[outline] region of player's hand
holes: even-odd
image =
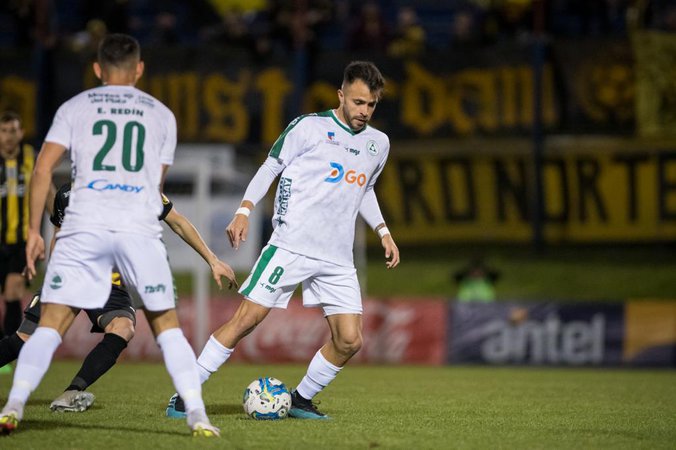
[[[248,217],[242,214],[235,214],[235,215],[231,222],[226,229],[227,234],[232,247],[233,247],[236,251],[239,247],[240,242],[245,242],[248,234],[249,221]]]
[[[394,241],[391,234],[386,234],[381,240],[382,245],[385,250],[386,266],[389,269],[395,268],[399,264],[400,260],[399,250]]]
[[[28,280],[31,280],[37,274],[35,262],[39,259],[43,260],[45,257],[45,246],[44,241],[40,233],[33,231],[29,229],[25,249],[27,266],[26,264],[25,274]]]
[[[232,289],[233,285],[237,290],[239,287],[234,272],[231,267],[227,264],[217,259],[210,264],[212,275],[219,288],[222,289],[222,284],[221,277],[224,277],[228,279],[229,284],[228,288]]]

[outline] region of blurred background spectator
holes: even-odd
[[[69,43],[70,49],[77,53],[81,53],[91,55],[95,55],[97,51],[99,43],[108,31],[107,27],[104,21],[100,19],[92,19],[88,21],[85,29],[70,36]]]
[[[353,51],[385,51],[390,41],[390,27],[384,18],[379,5],[374,2],[366,2],[361,7],[359,14],[353,18],[349,26],[346,42],[346,49]]]
[[[456,271],[453,275],[457,287],[456,300],[463,302],[491,302],[496,300],[496,294],[495,285],[500,276],[498,271],[486,265],[481,258],[476,258],[466,266]]]
[[[626,30],[626,13],[628,5],[628,1],[618,0],[554,0],[549,3],[549,17],[551,18],[550,29],[556,34],[574,37],[585,36],[618,35],[624,34]]]
[[[284,44],[287,51],[305,50],[313,56],[321,47],[321,27],[331,20],[331,3],[323,0],[279,0],[273,12],[276,34]]]
[[[224,46],[243,49],[249,51],[256,51],[255,39],[253,31],[256,24],[260,23],[262,17],[266,18],[267,4],[265,0],[246,2],[231,0],[210,0],[208,3],[215,14],[215,20],[207,22],[199,31],[199,41]]]
[[[532,31],[534,0],[451,0],[443,2],[428,0],[371,0],[364,2],[348,0],[98,0],[5,0],[0,5],[0,47],[31,46],[37,39],[44,43],[61,41],[73,46],[84,46],[79,42],[100,32],[100,25],[95,20],[103,22],[108,32],[128,32],[138,38],[143,45],[193,45],[212,44],[240,47],[260,56],[282,51],[291,52],[300,47],[313,51],[318,48],[360,51],[389,51],[391,55],[404,56],[415,55],[424,50],[441,50],[467,45],[489,44],[498,41],[525,40]],[[628,18],[642,26],[663,30],[676,31],[676,2],[669,0],[543,0],[546,11],[546,29],[551,35],[576,37],[609,35],[621,36],[626,34]]]
[[[415,9],[410,6],[401,6],[397,15],[397,24],[393,34],[393,38],[388,47],[388,54],[395,57],[412,57],[421,55],[424,52],[426,44],[426,36],[425,31],[420,22]]]
[[[479,16],[475,9],[470,7],[464,7],[457,10],[453,15],[450,26],[449,48],[460,48],[482,44],[482,27]]]

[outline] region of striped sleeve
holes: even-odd
[[[302,131],[307,124],[303,120],[307,115],[297,117],[291,122],[274,143],[269,153],[269,156],[278,160],[287,166],[298,155],[303,151],[306,145],[305,140],[305,133]]]

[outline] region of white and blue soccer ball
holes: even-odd
[[[259,378],[250,383],[244,392],[243,403],[243,407],[246,414],[251,417],[258,420],[277,420],[286,418],[291,407],[291,396],[289,391],[283,382],[275,378],[269,377]]]

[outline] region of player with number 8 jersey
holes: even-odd
[[[341,88],[337,91],[339,103],[336,109],[302,116],[293,120],[273,145],[268,157],[250,182],[240,205],[226,231],[233,247],[237,249],[248,233],[248,215],[279,176],[273,222],[274,232],[240,291],[244,298],[232,318],[214,332],[197,360],[201,380],[205,381],[229,358],[238,342],[263,321],[272,308],[286,308],[297,286],[301,284],[304,307],[322,307],[332,337],[313,356],[305,376],[293,391],[289,417],[305,419],[328,419],[327,415],[319,411],[312,402],[313,398],[328,385],[362,346],[362,305],[361,292],[352,258],[356,218],[360,214],[380,237],[385,253],[386,267],[393,268],[399,264],[399,251],[380,211],[374,188],[377,179],[384,168],[389,150],[389,141],[386,134],[367,125],[383,92],[385,80],[377,67],[369,61],[354,61],[345,68]],[[173,395],[165,413],[170,417],[183,417],[180,397]]]

